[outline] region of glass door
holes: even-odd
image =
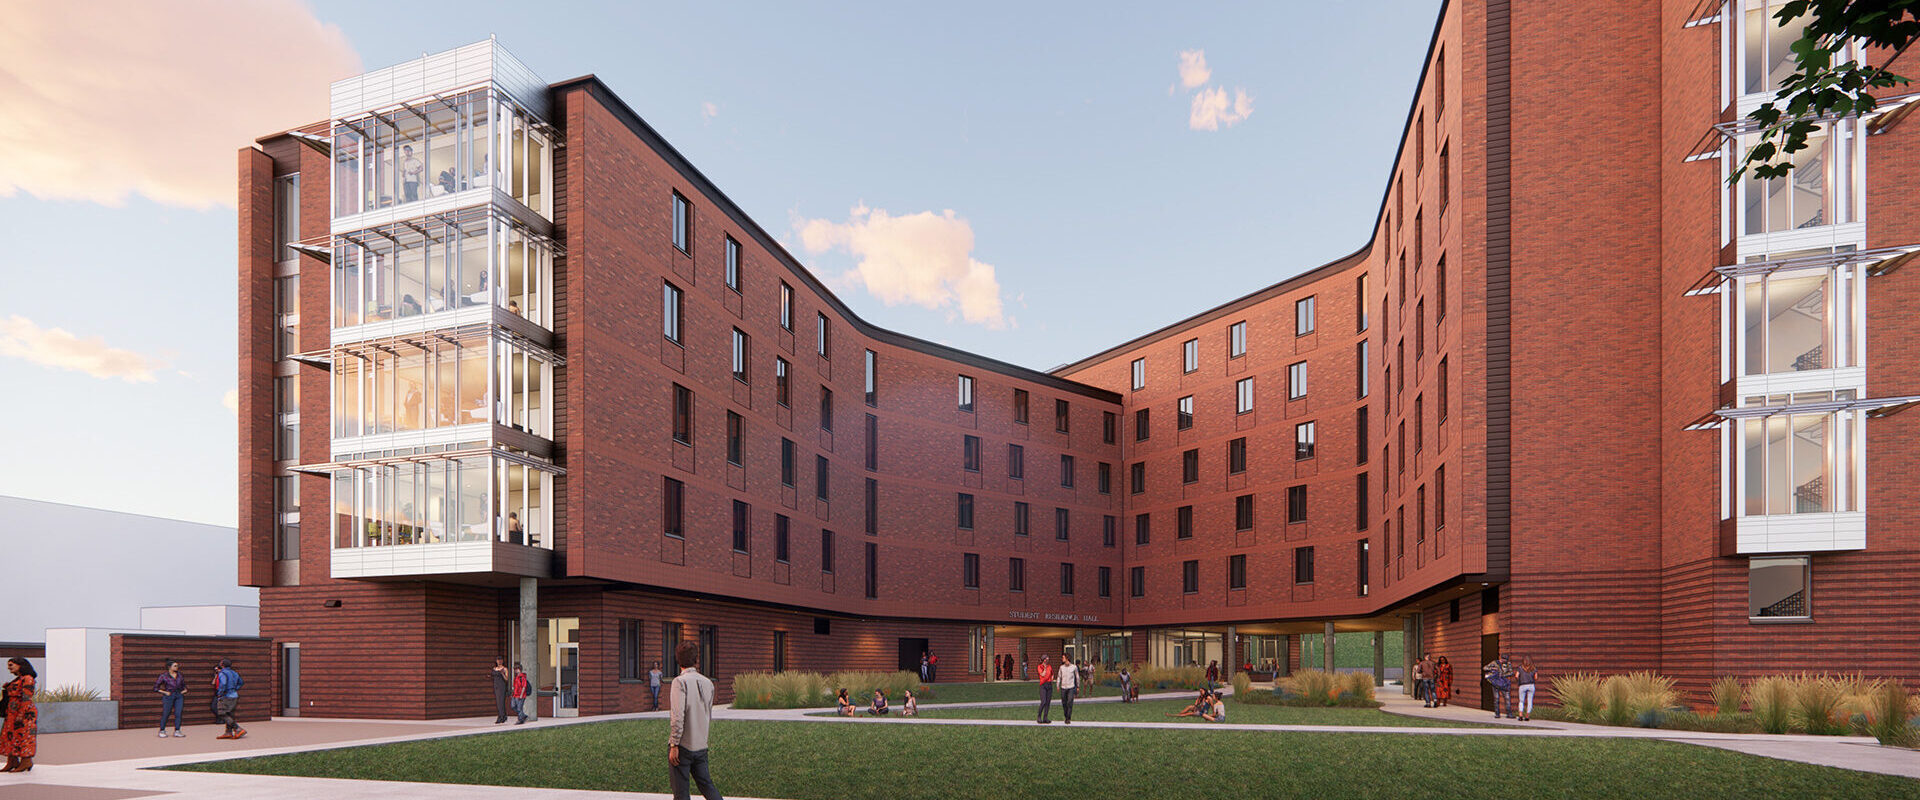
[[[579,646],[576,641],[558,644],[557,673],[555,711],[555,717],[567,717],[578,716]]]

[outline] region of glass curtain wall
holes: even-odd
[[[333,438],[340,439],[442,428],[495,421],[551,440],[552,436],[551,408],[546,396],[552,380],[552,365],[534,353],[507,339],[475,339],[464,340],[401,341],[336,353],[334,360]]]
[[[506,459],[478,456],[469,458],[439,459],[338,470],[333,477],[333,541],[336,548],[493,541],[551,549],[552,473]]]
[[[490,88],[481,88],[446,99],[428,98],[334,124],[333,140],[334,217],[342,217],[409,204],[477,188],[497,186],[541,216],[551,219],[551,139],[543,126]]]
[[[547,241],[500,217],[482,211],[431,217],[338,235],[333,258],[333,328],[344,328],[492,304],[546,327],[551,327],[552,250]]]
[[[1807,139],[1807,148],[1792,154],[1792,171],[1785,177],[1764,179],[1749,171],[1739,184],[1741,235],[1779,232],[1859,221],[1856,192],[1859,161],[1855,120],[1844,120],[1822,127]],[[1743,137],[1740,141],[1740,153],[1755,144],[1754,137]]]
[[[1747,94],[1771,93],[1779,90],[1782,80],[1796,71],[1791,45],[1800,38],[1811,16],[1804,14],[1783,27],[1774,17],[1786,0],[1743,0],[1746,8],[1741,24],[1742,91]]]
[[[1857,465],[1862,432],[1856,412],[1785,414],[1739,420],[1739,445],[1742,456],[1743,481],[1741,510],[1744,516],[1845,512],[1859,510]],[[1812,393],[1748,398],[1748,405],[1778,405],[1816,403],[1855,398],[1851,389],[1830,393]]]
[[[1741,279],[1739,284],[1740,308],[1740,375],[1758,375],[1858,366],[1857,338],[1854,334],[1857,276],[1852,269],[1840,269],[1780,273]]]

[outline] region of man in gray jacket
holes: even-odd
[[[689,780],[698,785],[705,800],[722,800],[709,774],[708,745],[714,690],[712,681],[699,673],[696,667],[699,656],[698,645],[691,641],[683,641],[677,647],[676,660],[681,672],[672,682],[670,694],[669,765],[670,784],[676,800],[690,800]]]

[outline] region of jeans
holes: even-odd
[[[1054,685],[1051,681],[1040,685],[1041,695],[1041,701],[1037,717],[1037,721],[1049,721]]]
[[[1060,690],[1061,705],[1066,723],[1070,723],[1072,718],[1072,713],[1073,703],[1077,694],[1077,687]]]
[[[689,780],[700,788],[703,797],[707,800],[721,800],[721,796],[710,777],[709,768],[709,751],[705,749],[695,751],[679,748],[679,765],[670,765],[669,778],[673,796],[678,800],[690,800]]]
[[[1120,683],[1120,689],[1122,696],[1121,702],[1131,702],[1131,693],[1130,689],[1131,685],[1131,680],[1122,680]]]
[[[661,686],[657,684],[652,684],[649,688],[651,693],[652,703],[652,710],[659,710],[659,695]]]
[[[1496,716],[1504,715],[1513,716],[1513,696],[1510,688],[1500,688],[1496,687],[1492,689],[1493,693]]]
[[[1519,690],[1518,713],[1523,716],[1530,716],[1532,710],[1536,684],[1521,684]]]
[[[519,722],[524,722],[527,718],[524,709],[524,705],[527,698],[521,697],[515,697],[511,699],[511,708]]]
[[[167,725],[167,721],[171,717],[176,733],[180,730],[184,715],[184,694],[168,694],[163,697],[163,715],[159,728],[164,729]]]
[[[1419,691],[1419,698],[1431,704],[1437,701],[1435,690],[1435,681],[1431,679],[1419,679],[1417,683]]]

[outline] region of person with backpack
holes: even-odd
[[[1515,670],[1507,655],[1503,654],[1483,667],[1483,677],[1493,694],[1495,719],[1505,716],[1513,717],[1511,688]]]
[[[244,679],[233,667],[230,659],[222,658],[219,663],[219,667],[215,679],[215,718],[225,725],[225,732],[216,739],[241,739],[248,733],[237,722],[235,715],[239,704],[240,690],[244,684]]]
[[[525,705],[532,692],[530,682],[520,662],[516,662],[514,668],[514,675],[511,687],[511,701],[512,709],[517,716],[516,724],[523,724],[527,721],[528,717],[525,711]]]

